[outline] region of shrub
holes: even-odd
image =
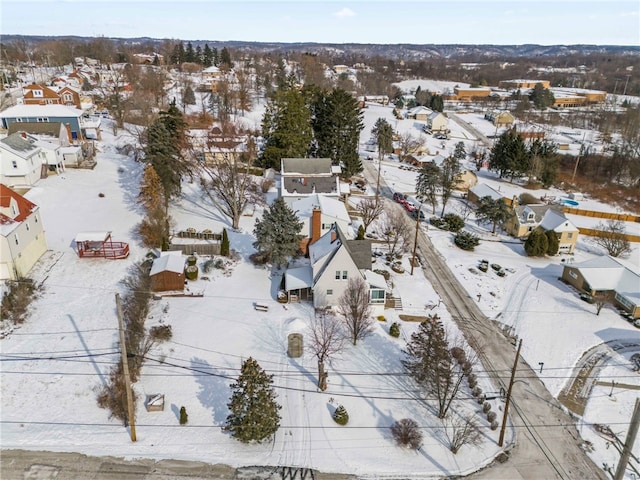
[[[221,244],[220,249],[220,255],[225,257],[229,256],[230,244],[228,236],[226,229],[223,229]]]
[[[460,347],[455,346],[450,349],[451,356],[460,364],[462,364],[466,359],[466,354],[464,350]]]
[[[445,220],[441,218],[437,217],[431,217],[430,219],[430,223],[436,227],[442,229],[447,229],[447,225]]]
[[[196,257],[192,255],[188,257],[187,258],[187,265],[190,266],[195,266],[197,262],[197,257]]]
[[[472,395],[478,398],[482,395],[482,388],[478,386],[477,386],[472,389]],[[484,399],[483,400],[484,402]]]
[[[492,407],[491,406],[490,402],[484,402],[483,407],[482,405],[482,410],[485,414],[489,413]]]
[[[465,375],[469,375],[472,373],[473,365],[467,360],[465,360],[462,364],[462,368],[463,372]]]
[[[202,269],[203,273],[210,273],[212,269],[214,266],[214,262],[215,262],[214,258],[208,258],[202,265]]]
[[[477,377],[474,373],[470,373],[468,376],[468,381],[469,383],[474,382],[478,383],[477,382]]]
[[[378,274],[383,276],[387,282],[390,278],[390,274],[388,270],[377,269],[373,271]]]
[[[224,269],[225,264],[223,260],[219,258],[220,259],[216,259],[214,264],[214,268],[219,269],[219,270]]]
[[[491,424],[490,426],[491,430],[495,430],[494,431],[498,428],[499,424],[497,420],[493,420],[492,422],[491,420]],[[493,413],[495,412],[490,412]]]
[[[404,447],[409,447],[416,450],[422,446],[422,439],[423,437],[418,425],[414,420],[405,418],[395,422],[391,427],[391,434],[398,445]]]
[[[249,256],[249,258],[253,264],[259,266],[266,265],[269,261],[269,257],[267,253],[263,252],[255,252]]]
[[[541,202],[534,195],[525,192],[519,195],[518,203],[521,205],[537,204]]]
[[[400,335],[400,326],[397,322],[393,322],[395,323],[392,323],[389,330],[389,334],[393,337],[398,338]]]
[[[349,417],[347,412],[343,405],[339,405],[335,411],[333,415],[333,420],[340,425],[345,425],[349,422]]]
[[[491,423],[495,422],[497,417],[497,416],[496,412],[492,411],[488,411],[490,412],[487,412],[487,420]]]
[[[188,265],[185,270],[185,275],[188,280],[197,280],[198,276],[198,267],[195,265]]]
[[[464,250],[470,251],[474,250],[475,246],[479,245],[480,241],[479,237],[471,233],[465,231],[461,231],[456,234],[454,239],[454,243],[460,248]]]
[[[149,334],[152,340],[159,342],[167,341],[171,340],[172,336],[172,329],[171,325],[161,325],[155,326],[150,328]]]
[[[486,396],[482,393],[481,394],[477,396],[477,400],[478,404],[484,404],[485,400],[486,400]]]
[[[447,213],[449,214],[444,215],[443,219],[446,223],[446,229],[452,232],[457,232],[464,227],[464,221],[461,217],[457,215],[452,213]]]
[[[363,225],[358,226],[358,230],[356,240],[364,240],[365,238],[365,230]]]
[[[379,315],[377,318],[378,321],[385,322],[386,320],[386,319],[384,315]]]
[[[37,298],[39,292],[39,288],[32,279],[26,278],[18,278],[16,281],[7,281],[8,290],[3,294],[0,310],[0,320],[11,320],[15,325],[22,324],[28,318],[29,312],[29,307],[32,301]]]
[[[180,417],[179,421],[180,425],[184,425],[188,423],[188,415],[184,406],[181,406],[180,411]]]
[[[548,239],[546,235],[542,229],[535,229],[529,236],[525,242],[524,247],[525,251],[528,256],[543,256],[546,254],[548,247]]]
[[[477,380],[473,379],[474,380],[470,379],[469,378],[468,383],[469,388],[474,389],[477,385]]]

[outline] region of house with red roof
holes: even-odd
[[[15,280],[26,276],[37,261],[48,250],[43,226],[38,206],[5,185],[0,183],[0,280]]]

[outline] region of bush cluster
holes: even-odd
[[[479,245],[480,241],[479,237],[471,233],[465,231],[461,231],[457,233],[454,239],[454,243],[460,248],[464,250],[470,251],[474,250],[475,246]]]
[[[430,223],[440,229],[449,231],[453,232],[457,232],[464,227],[464,220],[459,216],[455,214],[449,213],[440,218],[438,217],[433,217],[430,219]]]
[[[172,329],[171,325],[158,325],[160,326],[155,326],[151,328],[149,332],[150,338],[156,342],[162,342],[171,340],[172,336]]]
[[[344,406],[340,405],[339,405],[335,411],[333,415],[333,420],[340,425],[344,425],[343,426],[347,424],[349,420],[349,416]]]
[[[10,320],[16,325],[21,324],[27,319],[29,312],[29,307],[32,301],[36,299],[39,293],[39,288],[32,279],[26,278],[20,278],[17,280],[7,282],[8,290],[4,293],[1,304],[0,315],[0,320]]]
[[[389,334],[393,337],[398,338],[400,335],[400,326],[397,322],[393,322],[390,326],[389,330]]]

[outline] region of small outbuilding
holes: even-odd
[[[151,285],[152,291],[156,292],[169,291],[183,291],[184,288],[185,276],[184,270],[185,266],[185,261],[181,252],[162,252],[161,256],[155,259],[150,271]]]

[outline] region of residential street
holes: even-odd
[[[482,472],[475,474],[469,478],[486,479],[536,480],[543,479],[607,479],[605,473],[593,463],[580,447],[581,440],[571,417],[564,412],[559,403],[547,390],[539,380],[516,381],[518,377],[535,377],[535,373],[521,357],[518,366],[510,407],[510,419],[516,430],[515,444],[509,447],[509,443],[513,443],[509,427],[505,437],[509,458],[506,463],[496,464]],[[505,336],[497,324],[483,315],[473,300],[448,268],[445,260],[433,247],[428,237],[420,232],[418,239],[418,248],[425,275],[441,298],[459,327],[473,347],[477,349],[484,367],[494,380],[496,390],[507,389],[510,373],[515,357],[514,342]],[[365,173],[369,182],[375,184],[377,172],[371,162],[365,162]],[[388,198],[393,195],[381,176],[381,194]],[[394,203],[394,208],[402,208]]]

